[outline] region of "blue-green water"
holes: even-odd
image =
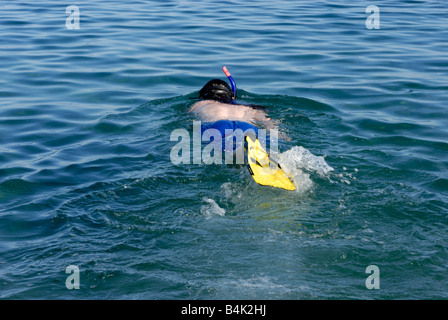
[[[48,1],[2,1],[0,12],[0,299],[448,299],[448,77],[448,6],[446,1],[192,1],[76,1],[80,14],[79,29],[66,28],[68,2]],[[238,84],[240,101],[266,105],[270,117],[278,121],[283,134],[291,138],[280,142],[280,149],[300,178],[296,181],[299,190],[292,192],[256,185],[245,168],[237,165],[174,165],[170,160],[172,130],[192,127],[193,116],[186,113],[203,84],[212,77],[226,79],[220,68],[226,64]],[[366,28],[366,6],[375,5],[380,9],[380,29]],[[380,272],[380,289],[366,289],[367,266],[376,265]],[[67,266],[78,266],[80,289],[66,288]],[[319,164],[333,168],[323,171]]]

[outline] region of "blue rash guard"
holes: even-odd
[[[244,145],[244,135],[253,134],[257,137],[258,135],[258,128],[251,124],[244,122],[240,121],[222,120],[217,121],[209,123],[201,123],[201,135],[203,141],[215,141],[215,138],[218,137],[216,130],[219,132],[221,138],[222,146],[222,150],[226,152],[234,152],[238,148]],[[232,147],[226,149],[226,142],[227,140],[227,145]],[[220,143],[217,140],[216,143]]]

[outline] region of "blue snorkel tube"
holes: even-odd
[[[237,88],[234,80],[230,73],[226,67],[227,66],[223,66],[223,72],[225,73],[229,80],[232,88],[233,94],[234,95],[233,99],[236,99],[237,95]]]

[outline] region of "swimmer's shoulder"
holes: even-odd
[[[201,100],[193,104],[189,110],[190,112],[197,111],[202,108],[208,106],[210,106],[216,103],[220,103],[212,100]]]
[[[225,103],[213,100],[202,100],[193,104],[189,110],[191,112],[193,112],[211,108],[215,109],[216,108],[223,108],[221,109],[229,108],[233,108],[238,105]]]
[[[235,104],[225,103],[213,100],[200,100],[192,105],[189,111],[192,112],[210,108],[234,109],[244,109],[251,110],[249,109],[258,110],[262,111],[266,108],[264,106],[256,105],[249,105]]]

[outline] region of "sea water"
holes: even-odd
[[[4,1],[0,7],[0,299],[447,299],[448,245],[447,240],[448,210],[448,37],[446,25],[447,1],[187,1],[77,1],[72,5],[48,1]],[[176,128],[191,131],[195,116],[187,112],[201,88],[210,78],[226,79],[220,68],[226,64],[238,85],[238,101],[262,105],[279,128],[278,160],[292,177],[297,188],[294,192],[257,185],[244,165],[173,164],[168,155],[175,144],[169,137]]]

